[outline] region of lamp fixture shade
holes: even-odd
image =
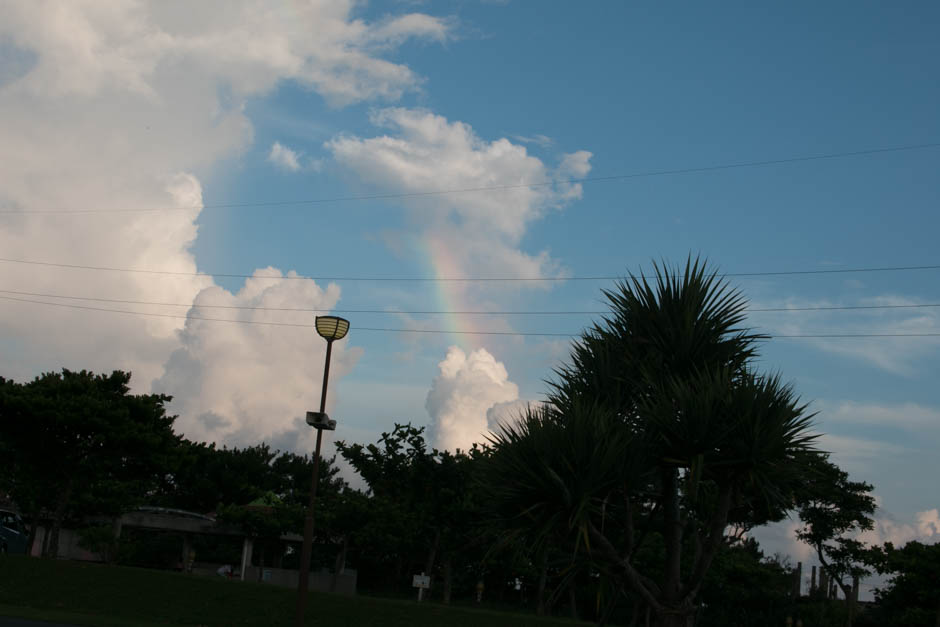
[[[319,335],[329,341],[342,339],[347,334],[349,327],[349,321],[343,318],[334,316],[317,316],[315,322],[316,329]]]

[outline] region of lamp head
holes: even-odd
[[[316,329],[319,335],[328,341],[338,340],[343,338],[347,334],[349,327],[349,321],[343,318],[335,316],[317,316],[315,322]]]

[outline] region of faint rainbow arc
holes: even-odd
[[[434,282],[434,299],[439,310],[449,312],[444,318],[444,326],[452,343],[462,348],[466,348],[467,337],[466,332],[475,330],[475,326],[467,316],[459,313],[464,310],[461,283],[453,281],[439,280]],[[459,265],[443,240],[428,233],[421,241],[425,256],[435,279],[450,279],[462,276]]]

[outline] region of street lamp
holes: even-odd
[[[315,323],[317,333],[327,341],[327,346],[319,412],[306,412],[306,422],[317,430],[317,437],[311,488],[308,507],[306,511],[300,570],[295,624],[299,627],[303,627],[308,590],[309,572],[314,526],[314,508],[317,490],[321,444],[323,430],[334,430],[337,422],[328,418],[325,410],[332,344],[336,340],[342,339],[347,334],[349,327],[349,320],[334,316],[317,316]]]

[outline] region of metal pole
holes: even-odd
[[[309,570],[314,529],[314,509],[318,484],[319,465],[322,436],[322,429],[317,429],[317,436],[311,487],[308,507],[306,512],[298,588],[298,595],[295,622],[296,627],[303,627],[308,592]],[[320,412],[324,413],[326,399],[332,344],[332,340],[328,339],[320,406]]]
[[[327,386],[329,374],[331,355],[332,344],[333,340],[327,340],[327,346],[326,358],[323,381],[321,396],[320,411],[321,413],[325,412],[325,407],[327,392]]]

